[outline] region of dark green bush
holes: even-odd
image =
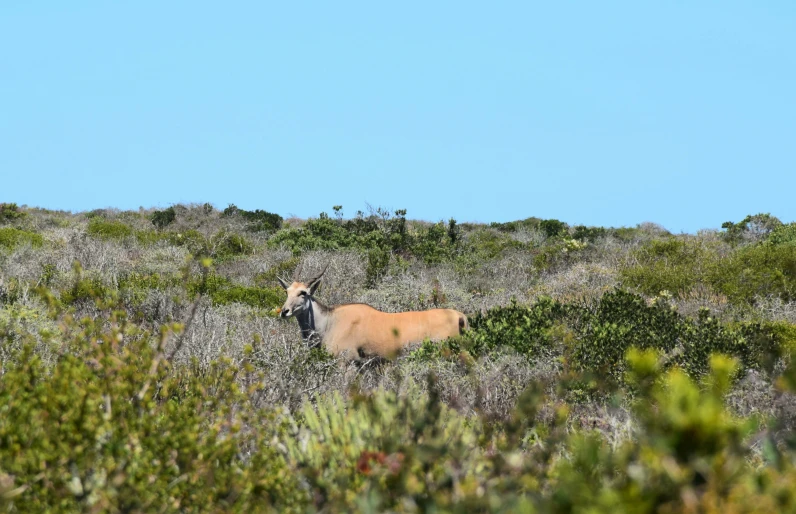
[[[547,235],[547,237],[554,237],[561,236],[566,234],[569,226],[565,223],[555,219],[547,219],[540,221],[539,225],[539,229]]]
[[[283,218],[277,214],[258,209],[253,211],[247,211],[239,208],[231,203],[223,212],[223,216],[238,216],[242,218],[250,224],[248,228],[252,231],[275,231],[281,229]]]
[[[173,206],[172,206],[164,210],[156,210],[151,216],[152,224],[160,230],[171,224],[176,218],[176,214],[175,210]]]
[[[25,217],[26,213],[20,210],[16,203],[0,203],[0,223],[5,222],[11,222]]]
[[[595,242],[600,239],[607,236],[610,231],[603,227],[589,227],[582,225],[578,225],[574,227],[572,238],[581,241]]]

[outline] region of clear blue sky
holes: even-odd
[[[592,225],[629,225],[652,220],[673,231],[693,231],[762,211],[789,221],[796,219],[796,6],[795,1],[405,2],[205,2],[194,1],[72,2],[6,0],[0,4],[0,201],[76,211],[104,207],[131,209],[188,202],[206,202],[308,217],[342,203],[347,217],[369,205],[408,209],[408,217],[431,220],[502,221],[536,216]]]

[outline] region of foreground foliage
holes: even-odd
[[[209,205],[122,212],[106,209],[76,215],[1,204],[0,233],[0,509],[17,512],[795,512],[796,374],[791,360],[796,344],[793,303],[794,226],[767,215],[750,216],[710,234],[675,236],[652,224],[631,228],[571,227],[560,221],[535,218],[489,225],[414,222],[402,211],[378,210],[346,220],[339,205],[333,215],[305,221],[230,206],[221,213]],[[395,362],[347,368],[320,349],[303,349],[295,326],[272,317],[284,294],[274,280],[301,268],[316,270],[332,261],[322,296],[340,301],[368,301],[384,309],[458,307],[470,315],[471,331],[441,344],[422,344]]]

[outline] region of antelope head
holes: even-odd
[[[276,277],[279,283],[286,291],[287,297],[279,315],[284,318],[298,315],[310,309],[313,295],[320,283],[321,279],[329,265],[328,262],[325,268],[316,276],[307,282],[299,282],[298,279],[300,272],[301,266],[298,267],[294,273],[292,281],[288,281],[280,277]]]

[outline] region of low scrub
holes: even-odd
[[[26,244],[34,247],[42,247],[44,240],[40,234],[12,227],[0,227],[0,248],[7,250],[12,250],[17,247]]]

